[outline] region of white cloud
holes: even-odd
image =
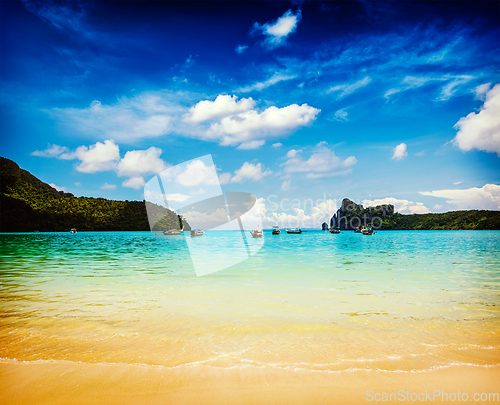
[[[283,191],[287,191],[290,190],[291,184],[291,180],[287,180],[283,181],[283,182],[281,186],[281,190]]]
[[[143,178],[142,176],[136,176],[126,180],[122,183],[123,188],[124,187],[132,188],[137,190],[143,187],[146,183]]]
[[[179,202],[183,202],[191,198],[191,196],[182,194],[180,193],[175,193],[171,194],[166,194],[166,197],[167,201]]]
[[[500,84],[496,84],[492,89],[487,92],[485,101],[479,113],[472,112],[465,117],[463,117],[455,124],[454,128],[459,130],[456,136],[453,140],[454,144],[464,151],[469,151],[475,148],[481,150],[488,152],[496,152],[500,158]]]
[[[113,140],[107,140],[103,143],[99,142],[88,147],[84,146],[78,147],[74,152],[61,155],[60,158],[72,159],[76,158],[80,160],[80,164],[76,166],[77,170],[84,173],[94,173],[100,171],[114,170],[116,166],[119,159],[120,159],[119,146],[115,144]]]
[[[229,184],[231,181],[232,177],[231,173],[222,173],[217,177],[219,177],[219,181],[221,185]]]
[[[247,111],[253,108],[256,102],[252,98],[242,99],[237,101],[238,97],[234,95],[233,96],[225,95],[219,95],[214,101],[206,100],[201,101],[189,109],[189,113],[184,116],[184,121],[189,122],[197,123],[213,119],[221,118],[230,115]]]
[[[334,115],[334,119],[341,122],[344,121],[348,121],[348,113],[343,109],[339,109],[341,110],[336,111]]]
[[[50,143],[46,149],[42,151],[36,150],[30,154],[34,156],[45,157],[51,157],[60,158],[61,154],[69,153],[69,149],[67,147],[61,146],[54,144],[51,147]]]
[[[438,100],[444,101],[450,98],[455,95],[455,94],[459,89],[461,85],[468,82],[475,78],[472,76],[466,76],[465,75],[461,76],[453,77],[451,81],[445,85],[442,89]]]
[[[118,164],[117,169],[119,176],[135,176],[150,173],[156,174],[161,172],[168,167],[164,161],[158,157],[163,153],[161,149],[155,147],[151,147],[146,150],[138,150],[128,151]]]
[[[264,177],[272,174],[272,171],[268,170],[263,171],[261,163],[254,164],[245,162],[240,169],[236,170],[234,175],[231,180],[231,183],[240,183],[246,181],[246,180],[257,181],[261,180]]]
[[[447,203],[457,209],[487,209],[496,210],[500,209],[500,186],[493,184],[487,184],[480,188],[475,187],[467,189],[443,190],[438,190],[427,192],[420,192],[421,195],[445,198]]]
[[[358,162],[355,157],[351,156],[344,160],[341,159],[335,155],[334,151],[329,149],[322,143],[310,157],[306,161],[298,154],[302,151],[291,150],[286,154],[287,159],[285,163],[283,164],[285,173],[306,173],[306,178],[319,178],[347,174],[352,171],[351,167]]]
[[[394,152],[392,158],[394,160],[400,160],[407,157],[408,153],[407,152],[407,146],[405,143],[401,143],[394,148]]]
[[[436,203],[432,209],[434,211],[440,211],[443,207],[443,205],[437,204]]]
[[[166,134],[172,131],[172,116],[179,113],[180,108],[171,104],[161,95],[145,93],[131,98],[120,98],[117,103],[110,105],[104,105],[96,99],[86,108],[76,108],[54,109],[50,110],[51,114],[57,118],[60,122],[74,132],[80,132],[92,137],[111,138],[118,141],[127,142],[145,138],[158,137]]]
[[[247,48],[248,50],[248,46],[246,45],[238,45],[235,49],[235,50],[238,54],[242,54]]]
[[[491,83],[485,83],[475,88],[474,93],[475,91],[475,98],[480,100],[485,101],[486,97],[487,94],[490,89],[491,85]]]
[[[281,147],[282,145],[283,147],[283,144],[279,142],[277,143],[272,144],[272,147],[277,148]]]
[[[363,200],[362,203],[365,206],[374,206],[388,204],[392,204],[396,212],[407,214],[421,214],[428,213],[431,211],[422,204],[424,203],[409,201],[410,200],[397,199],[393,197],[387,197],[387,198],[371,200]]]
[[[339,92],[341,93],[337,96],[337,99],[343,98],[345,96],[352,93],[358,89],[363,87],[369,84],[371,81],[370,77],[366,77],[354,83],[350,84],[345,84],[334,86],[327,90],[326,89],[326,93]]]
[[[297,75],[284,75],[279,73],[275,73],[271,78],[263,82],[257,82],[251,85],[236,89],[237,92],[248,92],[256,90],[260,91],[270,86],[282,81],[293,80]]]
[[[296,104],[293,104],[282,108],[278,108],[273,106],[266,109],[260,113],[254,110],[250,110],[236,115],[225,117],[218,123],[211,124],[210,128],[203,137],[207,139],[219,140],[221,146],[233,146],[239,144],[256,140],[260,141],[283,135],[292,132],[313,122],[320,110],[304,104],[300,106]]]
[[[112,184],[104,183],[106,184],[104,184],[99,188],[106,190],[112,190],[116,189],[116,185]]]
[[[197,159],[188,163],[184,171],[176,175],[175,181],[180,184],[187,187],[193,187],[197,186],[201,184],[206,185],[217,185],[219,182],[215,167],[214,165],[207,166],[202,160]]]
[[[457,185],[458,185],[462,183],[462,181],[457,181],[459,182],[455,182],[452,184]]]
[[[301,13],[300,9],[294,15],[290,9],[286,12],[274,22],[269,22],[262,24],[262,25],[256,22],[253,26],[253,32],[260,32],[267,37],[264,41],[264,45],[271,49],[275,48],[285,43],[286,39],[291,33],[295,31],[298,23],[301,19]]]
[[[81,182],[75,182],[74,184],[79,187],[83,186],[82,185]]]
[[[53,183],[50,183],[49,185],[58,191],[60,191],[67,192],[67,191],[66,187],[62,187],[58,186]]]
[[[265,199],[261,198],[257,198],[257,204],[261,213],[264,226],[269,226],[278,225],[282,227],[319,228],[323,222],[329,223],[331,217],[337,210],[337,205],[335,200],[318,200],[316,203],[312,202],[311,214],[306,214],[304,209],[301,208],[301,205],[297,199],[298,206],[294,206],[287,212],[277,213],[279,212],[271,212],[266,208]],[[304,206],[308,204],[306,201],[302,201]]]
[[[266,141],[260,140],[253,140],[255,141],[245,142],[243,143],[238,146],[237,149],[243,150],[256,149],[262,146],[266,143]]]

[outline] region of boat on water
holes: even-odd
[[[263,232],[258,226],[258,228],[251,232],[252,237],[255,238],[261,238],[263,236]]]
[[[365,235],[372,235],[373,233],[373,229],[371,228],[365,228],[361,230],[362,234]]]
[[[200,229],[192,229],[191,232],[191,237],[193,237],[202,236],[204,233],[203,227],[200,231]]]
[[[73,227],[70,231],[70,233],[75,234],[77,233],[77,230],[74,228]]]
[[[357,228],[353,231],[356,233],[361,233],[362,232],[360,228]]]
[[[163,234],[166,235],[170,236],[173,235],[182,235],[184,228],[183,228],[179,230],[178,229],[174,229],[163,231]]]
[[[300,229],[293,228],[289,229],[285,228],[285,229],[288,235],[289,234],[301,234],[303,231],[299,228]]]
[[[340,230],[337,228],[330,228],[329,232],[333,234],[340,234]]]
[[[272,233],[272,235],[279,235],[281,231],[279,228],[279,226],[273,226]]]

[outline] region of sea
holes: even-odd
[[[251,252],[244,260],[200,277],[190,235],[157,237],[150,232],[0,233],[0,360],[10,362],[42,362],[46,361],[142,365],[175,368],[196,364],[214,368],[265,368],[306,370],[319,373],[341,373],[348,370],[381,370],[389,372],[420,372],[457,365],[492,366],[500,364],[500,231],[379,231],[369,236],[347,231],[338,234],[311,230],[299,235],[282,233],[274,236],[266,229],[262,239],[246,238],[245,250]],[[242,237],[240,231],[207,231],[195,240],[199,246],[208,246],[206,253],[223,261]]]

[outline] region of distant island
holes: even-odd
[[[0,157],[0,232],[59,231],[68,231],[74,227],[79,231],[147,231],[151,229],[147,214],[145,201],[118,201],[101,198],[81,197],[76,197],[72,194],[58,191],[48,184],[44,183],[27,171],[22,169],[13,161],[6,158]],[[182,223],[185,230],[191,230],[189,224],[174,212],[161,206],[153,205],[147,208],[155,214],[153,230],[179,229]]]
[[[353,230],[361,226],[370,226],[376,229],[387,230],[500,230],[500,211],[476,210],[471,210],[453,211],[445,213],[413,214],[408,215],[398,213],[394,211],[394,206],[389,204],[372,207],[363,208],[363,206],[355,203],[346,197],[342,202],[342,205],[332,217],[329,224],[323,222],[322,229],[324,230],[330,227],[345,230]]]

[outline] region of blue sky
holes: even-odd
[[[211,153],[224,191],[244,191],[256,194],[269,223],[301,218],[304,225],[312,225],[329,217],[344,196],[366,205],[390,202],[402,213],[440,212],[459,209],[500,209],[500,3],[471,1],[407,2],[330,1],[326,2],[71,2],[4,1],[0,3],[1,56],[1,155],[11,159],[44,181],[77,195],[134,200],[143,199],[144,185],[156,172]]]

